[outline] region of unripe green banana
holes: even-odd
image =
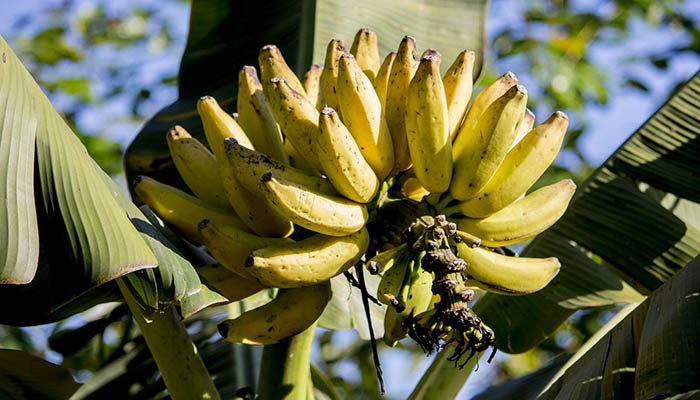
[[[265,247],[293,243],[292,239],[282,238],[275,238],[261,237],[241,230],[233,227],[220,224],[208,219],[204,219],[198,224],[199,233],[203,243],[209,250],[217,261],[223,266],[229,270],[249,280],[255,280],[255,277],[250,273],[246,267],[246,260],[251,251]]]
[[[373,81],[373,86],[382,107],[383,116],[386,111],[386,98],[390,77],[391,70],[393,63],[396,58],[397,54],[396,52],[390,52],[385,58],[380,67]]]
[[[372,81],[375,77],[380,66],[380,60],[378,50],[377,37],[375,32],[366,28],[362,28],[356,33],[351,47],[350,52],[356,59],[359,66],[369,79]]]
[[[457,244],[459,256],[467,263],[467,267],[463,274],[467,278],[466,285],[473,285],[494,293],[510,295],[521,295],[533,293],[542,289],[559,273],[560,264],[557,258],[553,257],[542,259],[538,258],[516,257],[506,256],[481,248],[471,248],[463,243]]]
[[[399,172],[409,169],[412,164],[409,151],[405,122],[406,112],[405,114],[408,88],[418,66],[418,55],[416,49],[415,39],[409,36],[405,36],[402,40],[399,46],[396,57],[391,67],[389,82],[386,97],[385,116],[391,135],[394,151],[395,164],[394,171]]]
[[[318,124],[319,112],[309,100],[300,93],[292,89],[284,79],[277,77],[270,80],[266,93],[266,99],[276,120],[282,129],[286,137],[291,143],[294,148],[317,173],[322,171],[314,143],[319,131]]]
[[[258,78],[255,68],[251,66],[244,66],[239,73],[239,82],[237,102],[238,116],[239,123],[256,149],[281,162],[288,163],[283,144],[283,140],[280,129],[265,100],[262,85]]]
[[[370,80],[362,71],[351,54],[345,54],[340,57],[337,83],[338,99],[343,122],[347,127],[357,143],[364,158],[372,168],[379,179],[383,180],[391,171],[394,165],[394,158],[392,138],[385,120],[382,115],[382,107]]]
[[[507,72],[480,92],[477,95],[472,103],[462,124],[454,138],[453,147],[453,160],[457,159],[465,148],[468,140],[469,132],[474,132],[476,126],[481,120],[481,114],[496,100],[501,97],[510,89],[518,83],[517,78],[512,72]]]
[[[303,96],[307,95],[300,81],[293,71],[290,69],[280,51],[275,45],[267,45],[261,48],[258,57],[258,61],[260,68],[262,83],[265,91],[267,91],[270,80],[276,77],[284,79],[291,88]]]
[[[533,112],[527,107],[526,109],[517,125],[516,130],[515,138],[509,150],[510,151],[533,129],[535,120],[535,116]]]
[[[134,191],[143,202],[161,218],[188,239],[196,243],[201,243],[202,239],[197,228],[200,221],[207,218],[214,220],[221,224],[248,231],[249,230],[233,210],[214,207],[174,187],[159,182],[154,179],[144,176],[138,176],[134,182]]]
[[[265,199],[270,206],[274,208],[281,214],[293,222],[309,230],[331,236],[344,236],[358,231],[364,226],[368,217],[367,208],[363,205],[339,196],[333,196],[327,195],[297,183],[278,177],[272,173],[268,173],[262,176],[261,187],[265,194]]]
[[[524,87],[517,85],[510,89],[502,96],[491,104],[480,117],[480,122],[476,124],[473,131],[461,130],[460,135],[466,148],[454,162],[454,178],[450,186],[450,192],[453,197],[460,200],[465,200],[475,197],[487,184],[505,158],[515,137],[515,128],[525,109],[527,101],[527,92]]]
[[[444,192],[449,188],[452,175],[451,143],[449,139],[449,129],[448,112],[444,89],[439,70],[439,60],[434,56],[426,56],[421,61],[417,71],[411,82],[407,93],[406,114],[405,124],[408,142],[414,173],[424,188],[431,192]]]
[[[227,298],[231,302],[235,302],[246,298],[267,287],[254,280],[246,279],[217,264],[213,265],[207,265],[196,269],[197,273],[205,279],[207,283],[213,286],[219,293]]]
[[[329,281],[320,284],[298,288],[280,289],[274,299],[266,304],[242,314],[237,318],[223,321],[217,326],[221,335],[226,341],[255,345],[266,345],[280,342],[310,327],[320,316],[332,295]]]
[[[384,251],[371,258],[366,264],[368,271],[372,274],[384,274],[388,269],[392,268],[401,255],[402,254],[408,251],[408,247],[405,243],[395,247]]]
[[[231,137],[235,139],[240,143],[245,146],[253,149],[253,146],[249,139],[240,126],[232,116],[222,109],[217,101],[212,96],[204,96],[199,99],[197,103],[197,110],[202,121],[207,141],[211,149],[217,160],[222,157],[224,139]]]
[[[566,210],[569,202],[575,191],[576,185],[568,178],[541,188],[485,218],[480,219],[464,218],[457,221],[459,229],[470,233],[481,239],[483,245],[494,247],[500,247],[526,240],[546,230],[558,220]]]
[[[409,251],[401,251],[396,257],[391,267],[385,270],[378,286],[376,296],[379,301],[391,307],[401,307],[401,303],[399,298],[402,287],[407,274],[412,270],[415,262],[412,258],[412,253]]]
[[[364,159],[355,140],[333,109],[326,107],[321,112],[319,121],[320,133],[317,137],[317,146],[319,150],[318,158],[326,175],[335,188],[344,196],[359,203],[368,203],[378,191],[379,181],[371,167]]]
[[[323,107],[323,100],[321,90],[321,76],[323,69],[322,65],[312,64],[303,77],[302,84],[308,97],[315,106],[317,110],[321,110]]]
[[[460,126],[466,115],[473,88],[473,64],[475,59],[475,55],[473,51],[464,50],[460,52],[453,63],[444,75],[442,80],[444,87],[447,105],[448,109],[450,138],[453,141]]]
[[[340,107],[337,92],[338,92],[337,85],[339,66],[339,60],[342,55],[348,53],[348,50],[345,44],[342,40],[331,40],[328,45],[325,55],[324,67],[321,76],[321,90],[325,105],[339,111]]]
[[[357,263],[364,254],[369,244],[369,232],[364,228],[359,231],[350,235],[341,237],[335,237],[318,234],[297,242],[276,244],[253,251],[247,258],[246,271],[263,284],[275,287],[283,288],[307,286],[326,281],[344,272]]]
[[[547,120],[533,129],[519,144],[510,151],[499,168],[489,182],[477,196],[460,204],[459,208],[467,217],[478,218],[485,217],[502,209],[515,201],[534,184],[554,160],[560,149],[568,124],[568,119],[564,113],[557,111]]]
[[[191,191],[201,200],[220,208],[231,208],[229,204],[219,178],[216,159],[209,149],[192,136],[182,127],[178,125],[168,130],[166,137],[169,149],[175,165],[180,175]]]

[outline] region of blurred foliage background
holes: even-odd
[[[542,184],[569,177],[580,183],[680,85],[700,67],[700,3],[693,0],[634,1],[492,0],[489,12],[487,68],[479,85],[484,86],[510,69],[529,90],[529,105],[540,122],[556,108],[567,112],[571,122],[564,149]],[[114,2],[103,0],[66,0],[58,1],[28,1],[8,7],[0,32],[14,49],[100,165],[123,184],[121,156],[124,149],[147,118],[177,97],[176,75],[187,32],[189,4],[183,0],[133,0]],[[60,328],[80,326],[109,314],[111,307],[105,305],[82,316],[74,317],[59,325],[30,328],[0,327],[0,347],[21,349],[72,368],[84,382],[100,367],[122,353],[116,350],[136,335],[130,318],[119,312],[93,328],[100,333],[78,352],[55,350],[48,341],[49,335]],[[470,398],[482,388],[533,371],[559,353],[573,352],[615,313],[615,307],[576,312],[552,337],[533,350],[516,356],[499,355],[493,365],[483,365],[462,390],[460,398]],[[352,332],[320,332],[312,359],[330,378],[344,388],[341,398],[374,398],[378,393],[369,343],[357,340]],[[418,348],[407,341],[401,349],[380,348],[390,398],[404,398],[429,362]]]

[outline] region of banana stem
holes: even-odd
[[[263,348],[263,352],[258,385],[258,400],[276,400],[280,399],[291,400],[305,400],[307,396],[307,388],[310,371],[310,351],[313,340],[316,322],[312,326],[288,340],[272,345],[267,345]]]
[[[176,400],[181,399],[220,399],[219,394],[197,350],[174,307],[170,307],[162,313],[155,313],[146,317],[124,281],[120,278],[116,282],[142,334],[167,387],[170,397]]]
[[[453,350],[453,344],[442,349],[416,386],[408,399],[411,400],[434,400],[451,399],[455,398],[463,386],[466,380],[475,369],[479,359],[484,352],[477,353],[468,361],[463,369],[455,368],[455,361],[448,360]]]

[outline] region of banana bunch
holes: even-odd
[[[312,65],[301,80],[294,74],[275,45],[268,45],[259,50],[258,67],[244,66],[238,75],[237,117],[227,113],[212,96],[200,97],[197,106],[207,141],[203,144],[176,125],[166,135],[173,161],[191,194],[144,176],[134,181],[135,194],[186,239],[206,247],[226,271],[204,270],[224,293],[231,286],[231,301],[266,287],[280,288],[277,297],[267,304],[219,325],[221,334],[230,341],[263,345],[281,341],[313,324],[331,297],[328,280],[361,262],[381,278],[376,298],[388,306],[385,318],[385,341],[391,346],[409,334],[429,352],[449,342],[457,342],[455,361],[467,350],[479,351],[493,344],[493,333],[466,305],[477,288],[502,294],[521,295],[540,290],[559,272],[557,259],[532,259],[505,255],[502,247],[531,238],[556,222],[566,209],[576,186],[568,179],[525,194],[551,164],[559,150],[567,127],[567,117],[559,111],[536,127],[534,114],[527,109],[527,92],[509,72],[481,91],[469,105],[473,87],[474,52],[463,50],[441,76],[441,54],[429,48],[419,57],[414,38],[405,36],[395,51],[380,59],[375,32],[361,28],[349,49],[341,39],[329,41],[323,66]],[[382,220],[381,209],[390,193],[402,193],[390,200],[401,217],[391,221]],[[392,229],[403,221],[414,221],[410,226]],[[365,227],[372,218],[373,229]]]

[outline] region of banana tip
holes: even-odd
[[[224,147],[225,151],[228,151],[232,149],[237,148],[239,144],[237,140],[234,138],[229,137],[229,138],[224,139]]]
[[[554,115],[556,118],[560,118],[568,120],[568,117],[564,112],[560,111],[556,111],[554,114]]]
[[[286,83],[285,79],[277,76],[270,79],[270,83],[275,84],[284,82]]]
[[[252,267],[254,263],[254,257],[252,253],[246,257],[245,263],[245,267]]]
[[[212,96],[208,95],[207,95],[200,97],[198,102],[202,102],[215,101],[215,100]]]
[[[211,223],[211,220],[207,218],[199,222],[198,227],[199,230],[207,228]]]
[[[271,180],[273,176],[273,174],[272,172],[268,172],[264,174],[263,174],[261,178],[261,182],[265,183]]]
[[[325,107],[321,110],[321,114],[326,115],[331,115],[336,113],[336,112],[333,108],[329,107]]]
[[[271,51],[277,50],[277,46],[273,44],[270,44],[263,46],[260,51],[260,52]]]
[[[133,186],[136,186],[145,179],[145,176],[141,175],[138,175],[133,181]]]

